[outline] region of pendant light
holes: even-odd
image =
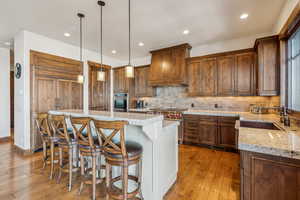
[[[129,62],[128,64],[125,68],[125,73],[127,78],[134,78],[134,68],[131,63],[131,0],[129,0],[129,4],[128,9],[129,7],[129,13],[128,11],[129,15],[129,60],[128,58]]]
[[[98,1],[98,5],[100,6],[100,48],[101,62],[100,69],[97,73],[97,80],[100,81],[105,81],[105,74],[106,74],[104,70],[103,69],[103,47],[102,49],[103,45],[102,46],[103,42],[103,33],[102,12],[103,14],[102,9],[104,5],[105,7],[105,2],[101,1]]]
[[[83,57],[82,54],[82,47],[83,49],[82,44],[82,20],[85,16],[84,14],[80,13],[78,13],[77,16],[79,17],[80,21],[80,60],[81,64],[83,59],[81,58]],[[78,81],[79,83],[83,83],[84,81],[84,76],[82,75],[78,75]]]

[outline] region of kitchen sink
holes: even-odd
[[[263,129],[276,130],[280,130],[274,123],[268,122],[251,121],[240,121],[240,127],[253,128]]]

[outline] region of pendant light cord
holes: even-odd
[[[101,59],[101,70],[102,72],[103,60],[103,30],[102,32],[103,28],[103,19],[102,21],[103,14],[102,7],[104,6],[100,6],[100,19],[101,17],[100,21],[100,25],[101,29],[100,33],[101,31],[100,36],[100,42],[102,43],[100,43]]]
[[[129,15],[129,66],[131,66],[131,0],[129,0],[129,9],[128,7]]]
[[[83,50],[83,44],[82,46],[83,42],[82,37],[83,33],[82,28],[82,19],[86,16],[84,14],[80,13],[77,14],[77,15],[80,19],[80,59],[81,63],[83,59],[82,48]]]
[[[82,61],[82,17],[80,17],[80,61]]]

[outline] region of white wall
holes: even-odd
[[[297,5],[299,2],[299,0],[286,0],[286,2],[277,21],[277,22],[274,26],[273,32],[275,33],[273,34],[278,34],[283,27],[286,22],[291,14],[293,10]]]
[[[15,62],[21,63],[23,67],[23,74],[21,79],[15,80],[15,145],[23,149],[30,149],[30,50],[33,50],[51,54],[73,59],[79,60],[79,47],[67,44],[60,41],[48,38],[31,32],[25,31],[21,31],[16,35],[14,39],[15,43],[14,49],[15,53]],[[84,50],[83,54],[85,83],[84,84],[84,110],[88,110],[88,66],[86,61],[90,60],[91,61],[100,62],[100,56],[98,52],[93,52],[88,50]],[[113,66],[118,66],[123,65],[121,61],[104,56],[102,61],[106,64]]]
[[[0,138],[6,137],[10,136],[10,50],[5,48],[0,48],[0,92],[1,96],[0,101],[0,109],[1,113],[0,118]]]

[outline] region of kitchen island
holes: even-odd
[[[175,121],[164,121],[163,116],[161,115],[157,115],[134,113],[117,112],[91,111],[85,113],[81,110],[62,110],[58,111],[50,111],[49,114],[60,114],[77,117],[90,117],[97,120],[110,120],[114,121],[119,120],[128,121],[129,125],[125,127],[125,139],[140,143],[143,147],[143,166],[142,170],[143,174],[142,179],[142,192],[145,200],[162,200],[163,197],[175,182],[177,178],[178,166],[178,128],[179,123]],[[134,173],[135,167],[129,169],[130,173]],[[130,188],[135,186],[129,185],[129,190]]]

